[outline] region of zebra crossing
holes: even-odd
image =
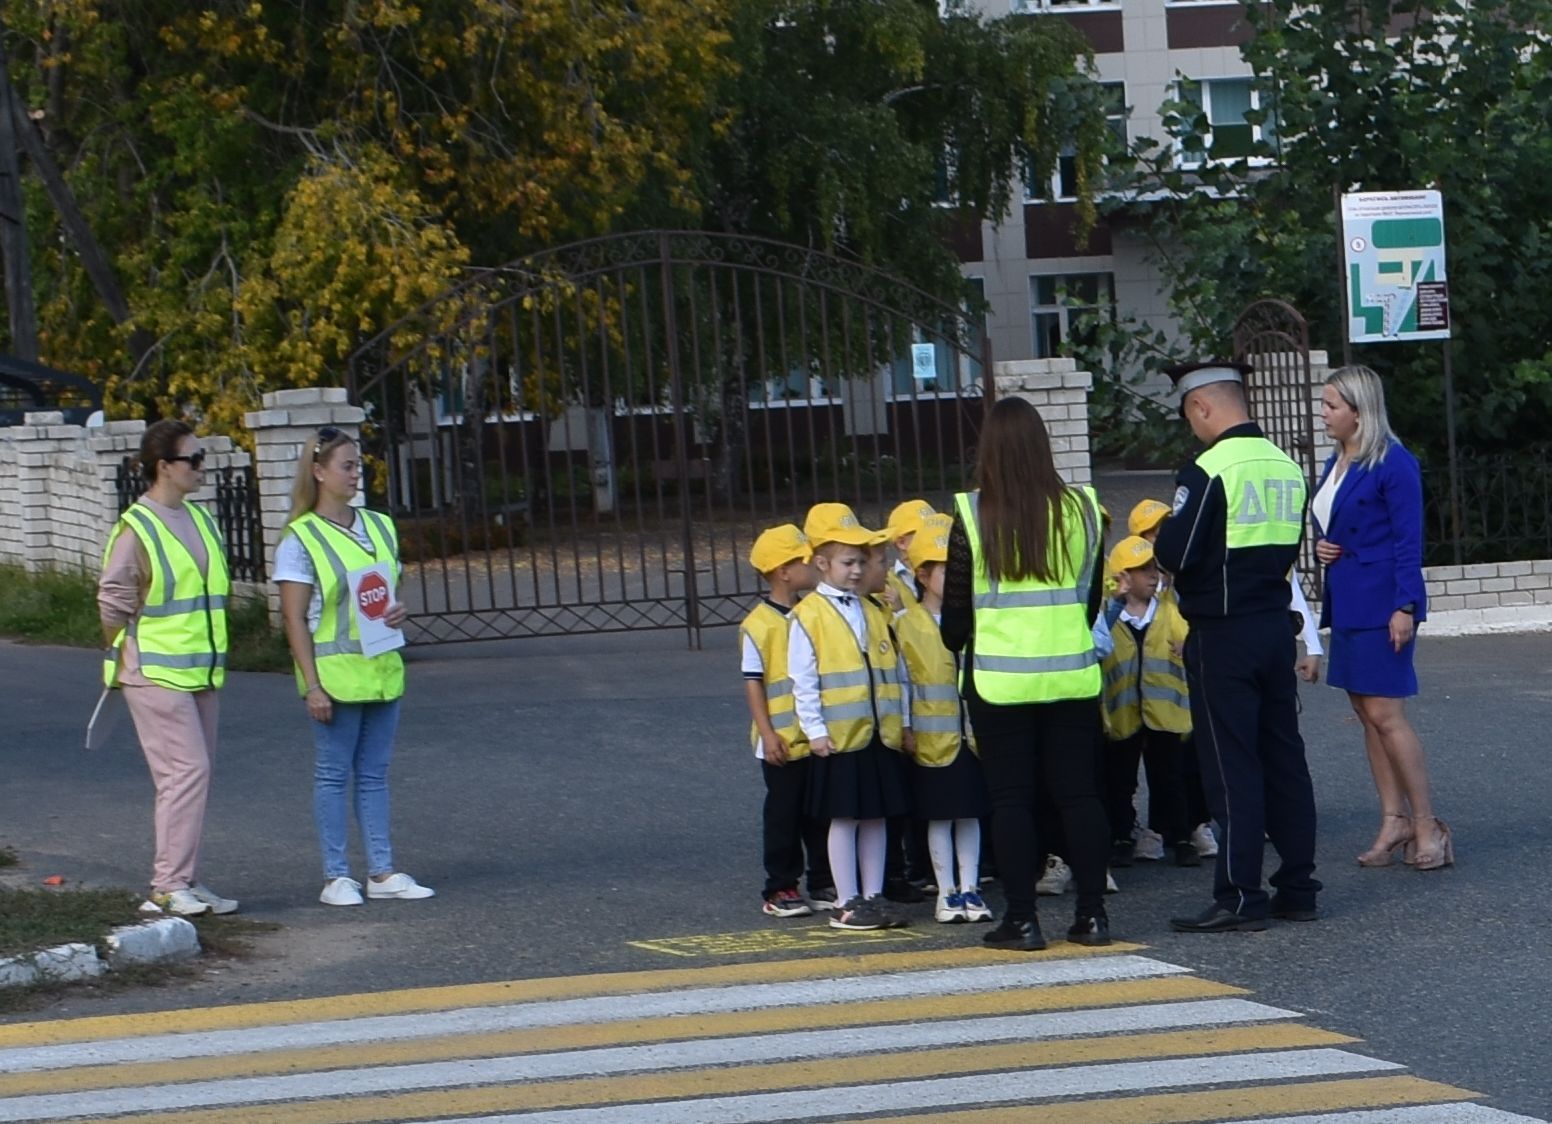
[[[1354,1038],[1300,1022],[1300,1016],[1122,944],[1099,951],[1061,944],[1044,953],[1024,956],[979,949],[890,952],[472,985],[124,1016],[0,1025],[0,1122],[99,1119],[127,1122],[294,1124],[453,1120],[526,1124],[724,1124],[855,1119],[973,1124],[1164,1124],[1168,1122],[1276,1120],[1288,1124],[1528,1124],[1532,1119],[1482,1105],[1479,1095],[1409,1073],[1403,1065],[1366,1055]]]

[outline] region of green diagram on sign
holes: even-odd
[[[1448,338],[1450,334],[1442,199],[1436,191],[1383,193],[1355,193],[1342,196],[1342,222],[1348,302],[1349,338],[1354,342],[1386,342]]]

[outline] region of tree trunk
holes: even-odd
[[[12,354],[35,363],[39,356],[37,329],[26,228],[26,217],[20,179],[19,145],[15,127],[14,97],[2,45],[0,45],[0,255],[3,259],[5,292],[9,319]]]

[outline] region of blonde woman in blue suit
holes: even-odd
[[[1318,560],[1327,567],[1321,625],[1331,627],[1328,683],[1346,690],[1363,727],[1368,758],[1381,802],[1382,822],[1371,847],[1357,858],[1366,867],[1389,866],[1397,849],[1418,870],[1438,869],[1454,862],[1449,826],[1434,816],[1425,753],[1404,709],[1404,700],[1419,693],[1414,665],[1415,629],[1426,618],[1426,593],[1422,572],[1422,486],[1418,462],[1390,431],[1381,379],[1366,366],[1346,366],[1332,373],[1322,391],[1322,418],[1339,449],[1327,462],[1311,506]]]

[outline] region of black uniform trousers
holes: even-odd
[[[1294,639],[1284,610],[1246,616],[1194,620],[1184,649],[1196,746],[1208,804],[1222,832],[1215,876],[1215,900],[1224,908],[1250,918],[1266,917],[1269,907],[1261,876],[1265,839],[1269,837],[1282,862],[1269,881],[1289,908],[1313,908],[1321,884],[1313,878],[1316,818],[1312,785],[1299,728]]]
[[[761,761],[761,769],[766,789],[763,811],[763,852],[766,880],[763,895],[767,900],[780,890],[797,888],[805,870],[805,850],[807,858],[807,885],[810,892],[832,888],[834,884],[829,867],[827,844],[828,822],[807,816],[806,809],[810,758],[804,757],[777,766]]]

